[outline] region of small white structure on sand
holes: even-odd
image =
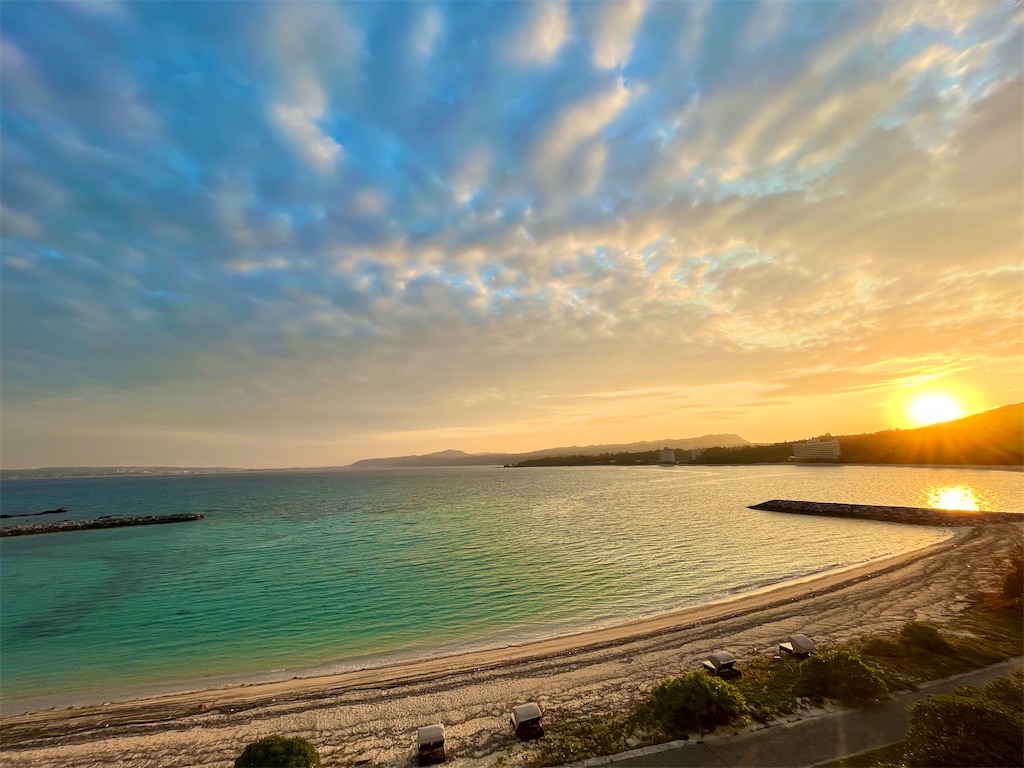
[[[542,737],[544,735],[541,723],[542,712],[538,704],[533,701],[513,708],[510,719],[512,727],[520,739],[525,740]]]
[[[723,677],[735,677],[740,675],[740,671],[735,669],[736,659],[732,654],[724,651],[716,651],[709,656],[708,659],[702,662],[702,667],[708,672],[713,675]]]
[[[440,723],[419,728],[417,733],[418,763],[421,766],[431,765],[445,762],[445,730],[444,725]]]
[[[779,644],[779,650],[796,656],[805,657],[816,652],[816,645],[814,641],[802,634],[794,634],[789,636],[788,641]]]

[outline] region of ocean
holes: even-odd
[[[281,679],[508,644],[609,625],[932,544],[950,535],[942,529],[758,512],[746,507],[772,498],[1018,511],[1024,509],[1024,474],[1009,471],[861,466],[636,467],[503,468],[487,467],[4,481],[0,509],[7,514],[68,507],[67,518],[200,512],[207,518],[198,522],[0,539],[0,699],[4,714],[246,681]],[[4,520],[5,524],[51,521],[45,518]]]

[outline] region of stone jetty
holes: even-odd
[[[906,507],[816,502],[795,500],[771,500],[749,507],[750,509],[810,515],[872,520],[905,524],[943,526],[969,526],[983,524],[1018,523],[1024,522],[1024,513],[1015,512],[968,511]]]
[[[63,514],[67,512],[67,508],[61,506],[61,508],[32,513],[0,514],[0,519],[7,519],[12,518],[37,516],[59,514]]]
[[[131,517],[106,516],[89,520],[65,520],[57,522],[40,524],[7,526],[0,528],[0,537],[53,533],[82,530],[175,523],[192,521],[204,519],[205,515],[197,513],[181,514],[159,515]]]

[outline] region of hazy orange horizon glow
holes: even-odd
[[[966,415],[963,408],[952,395],[941,393],[929,393],[918,396],[911,402],[909,411],[915,426],[923,426],[960,418]]]
[[[289,3],[6,2],[0,22],[0,176],[1,461],[4,468],[71,466],[319,467],[450,449],[497,453],[731,434],[758,444],[916,427],[1021,402],[1024,335],[1022,232],[1024,145],[1024,3],[1001,2],[779,2]]]

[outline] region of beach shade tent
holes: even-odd
[[[779,643],[779,651],[788,653],[798,657],[804,658],[816,652],[816,645],[813,640],[802,634],[789,635],[788,642]]]
[[[437,764],[445,762],[445,729],[443,724],[436,724],[420,727],[417,734],[418,756],[418,766],[424,766]]]
[[[741,675],[741,672],[735,668],[736,660],[732,654],[724,651],[716,651],[709,656],[708,659],[702,662],[702,666],[704,670],[713,675],[724,678],[737,677]]]
[[[511,724],[517,736],[523,741],[542,737],[544,733],[541,724],[542,711],[536,702],[531,702],[514,707],[510,718]]]

